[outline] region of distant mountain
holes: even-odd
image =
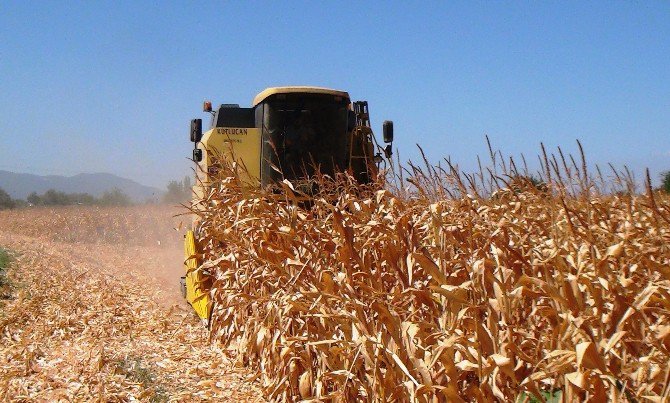
[[[24,173],[17,173],[0,170],[0,188],[4,189],[14,199],[25,199],[30,193],[35,192],[41,194],[48,190],[53,189],[67,193],[88,193],[97,197],[114,188],[118,188],[137,202],[142,202],[150,198],[158,198],[164,193],[156,188],[140,184],[132,180],[106,173],[80,174],[68,177],[55,175],[42,176]]]

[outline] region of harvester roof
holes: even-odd
[[[264,101],[267,98],[273,95],[278,94],[300,93],[311,94],[325,94],[343,97],[349,100],[350,98],[347,92],[327,88],[303,86],[287,86],[285,87],[274,87],[268,88],[259,93],[253,100],[253,107]]]

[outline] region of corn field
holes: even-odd
[[[362,188],[346,175],[317,178],[323,193],[308,204],[292,182],[284,181],[276,191],[243,187],[233,165],[221,167],[220,177],[191,208],[197,216],[201,268],[213,281],[212,340],[237,348],[239,360],[257,370],[266,395],[274,401],[322,400],[345,401],[542,401],[548,396],[561,396],[566,401],[668,401],[670,397],[670,199],[650,189],[636,194],[631,174],[614,170],[608,179],[597,166],[592,176],[583,157],[547,155],[543,147],[536,181],[529,180],[528,169],[491,151],[492,167],[468,176],[446,159],[441,165],[398,167],[382,181]]]

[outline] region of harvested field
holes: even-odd
[[[188,218],[177,216],[185,211],[183,208],[160,205],[129,207],[101,207],[73,206],[52,208],[44,207],[34,207],[12,210],[0,211],[1,230],[8,233],[19,234],[33,238],[72,243],[99,244],[119,244],[135,246],[163,246],[167,248],[182,248],[181,239],[183,232],[174,230],[189,222]]]
[[[7,270],[8,292],[0,301],[0,400],[5,401],[239,401],[262,401],[259,387],[247,380],[249,373],[243,368],[234,366],[229,352],[209,344],[207,331],[183,302],[177,288],[183,258],[176,231],[172,230],[174,209],[146,207],[96,209],[98,208],[29,209],[0,212],[0,247],[9,250],[12,260]]]
[[[316,200],[312,209],[300,209],[285,202],[302,197],[288,182],[281,184],[285,195],[242,189],[232,169],[223,167],[221,179],[198,204],[203,268],[214,280],[213,338],[228,346],[237,346],[243,363],[255,366],[270,400],[322,399],[344,401],[506,401],[562,395],[568,401],[668,401],[670,397],[670,198],[657,194],[599,194],[595,179],[586,176],[586,162],[558,175],[558,165],[546,164],[546,184],[538,185],[508,173],[490,175],[504,184],[496,192],[477,191],[476,176],[464,178],[453,170],[413,170],[410,180],[416,186],[403,192],[369,189],[367,196],[346,177],[321,181],[321,187],[335,189],[330,196]]]

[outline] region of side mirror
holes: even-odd
[[[351,132],[355,128],[356,124],[356,114],[353,110],[349,110],[347,115],[348,119],[347,124],[347,132]]]
[[[383,124],[383,141],[386,143],[392,143],[394,138],[393,131],[393,122],[391,121],[384,121]]]
[[[191,119],[190,134],[190,141],[196,143],[200,141],[202,137],[202,120],[200,119],[193,119],[192,121]]]

